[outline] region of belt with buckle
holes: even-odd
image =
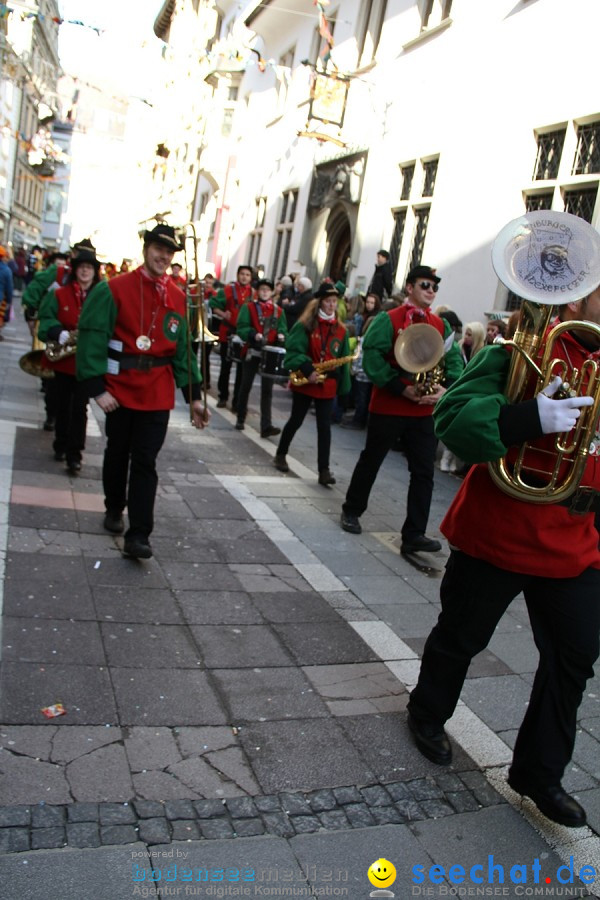
[[[161,357],[144,354],[120,354],[118,360],[121,371],[134,369],[141,371],[148,371],[154,368],[172,364],[174,356]]]

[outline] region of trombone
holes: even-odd
[[[182,234],[185,266],[188,277],[186,285],[186,304],[190,337],[188,345],[188,375],[190,414],[190,420],[193,421],[191,405],[191,364],[192,344],[197,342],[201,345],[209,343],[216,343],[219,339],[207,329],[206,325],[205,308],[205,282],[199,278],[198,255],[198,241],[194,224],[190,221],[184,226]],[[200,367],[202,378],[202,396],[204,408],[207,409],[207,373],[208,359],[206,353],[200,352]],[[191,258],[193,261],[193,279],[190,284],[189,278]]]

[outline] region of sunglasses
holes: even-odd
[[[419,282],[419,286],[421,289],[426,291],[431,289],[434,293],[438,293],[439,284],[426,281],[421,281],[423,282]]]

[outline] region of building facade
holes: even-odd
[[[177,188],[191,204],[204,263],[224,279],[232,279],[239,264],[246,261],[274,277],[296,271],[317,280],[325,275],[344,280],[352,293],[369,285],[378,248],[389,250],[397,288],[402,288],[408,268],[419,261],[436,268],[442,279],[439,301],[456,310],[464,321],[480,319],[487,313],[509,311],[517,300],[499,283],[491,264],[490,246],[501,227],[527,210],[550,208],[570,211],[600,226],[600,108],[594,70],[594,44],[600,17],[598,0],[440,0],[333,0],[328,5],[299,0],[267,0],[246,3],[169,0],[162,7],[162,38],[175,58],[183,40],[176,22],[196,18],[203,43],[212,14],[216,29],[179,89],[204,101],[187,120],[198,134],[197,161]],[[559,34],[561,46],[572,49],[576,88],[553,49]]]

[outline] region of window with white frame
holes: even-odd
[[[272,267],[273,277],[277,278],[286,273],[293,229],[297,208],[298,190],[294,189],[282,193],[279,220],[276,230],[275,248]]]
[[[421,30],[429,29],[441,24],[444,20],[449,19],[452,5],[452,0],[418,0],[419,9],[421,21]]]
[[[379,43],[387,8],[387,0],[369,0],[361,4],[361,11],[357,36],[358,57],[359,64],[366,65],[374,59]]]
[[[424,250],[438,168],[439,156],[407,161],[400,166],[400,196],[398,204],[392,210],[394,225],[389,249],[391,267],[398,282],[404,279],[398,278],[398,272],[406,272],[423,261]]]
[[[279,60],[279,69],[277,73],[278,78],[277,87],[277,103],[278,111],[282,112],[287,100],[295,53],[295,46],[281,56]]]
[[[258,265],[263,232],[266,210],[266,197],[258,197],[256,200],[256,210],[255,225],[249,236],[250,240],[248,259],[249,264],[255,267]]]

